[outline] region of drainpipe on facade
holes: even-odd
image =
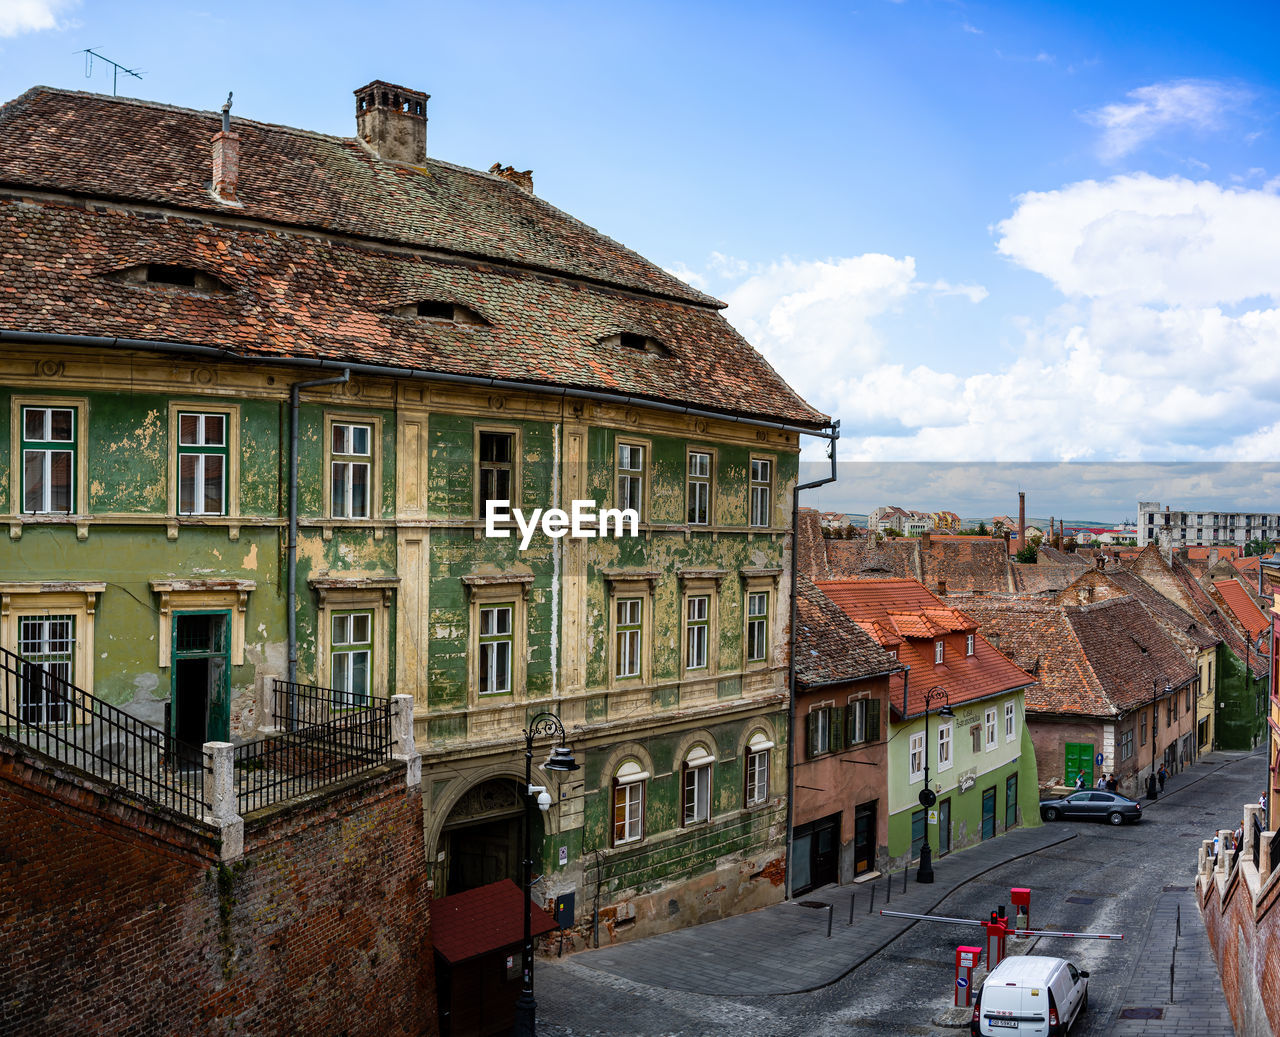
[[[297,496],[298,482],[298,433],[300,398],[300,390],[318,386],[347,383],[350,379],[350,369],[344,369],[340,375],[323,379],[293,383],[290,388],[289,472],[288,499],[287,577],[288,684],[292,686],[296,681],[297,655],[296,601],[297,540],[298,520]],[[295,720],[296,703],[291,686],[289,698],[290,721]]]
[[[831,463],[831,473],[829,477],[794,486],[793,491],[790,592],[790,617],[788,731],[786,759],[787,767],[787,791],[784,899],[790,900],[792,895],[792,874],[794,774],[794,741],[796,710],[796,668],[795,651],[797,615],[798,549],[798,525],[799,495],[801,491],[821,486],[836,480],[836,445],[839,438],[840,421],[836,420],[829,426],[831,430],[828,452]]]

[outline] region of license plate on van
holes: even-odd
[[[988,1021],[991,1026],[1017,1029],[1019,1025],[1018,1021],[1014,1019],[1007,1019],[995,1017],[988,1017]]]

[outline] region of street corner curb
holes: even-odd
[[[939,1028],[959,1030],[967,1029],[972,1018],[972,1008],[964,1006],[954,1006],[934,1016],[931,1024]]]

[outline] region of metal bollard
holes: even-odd
[[[873,913],[875,894],[875,887],[872,883],[871,889],[868,910],[868,914]]]
[[[909,868],[904,868],[903,877],[903,891],[904,896],[907,891],[907,887],[908,875]]]
[[[851,892],[849,902],[849,915],[848,924],[852,925],[853,921],[855,900],[855,895]]]
[[[891,897],[892,883],[890,875],[886,874],[886,904],[891,903]]]
[[[827,930],[827,938],[830,939],[832,935],[832,922],[834,905],[829,903],[828,907]]]

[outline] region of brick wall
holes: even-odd
[[[1212,870],[1212,862],[1204,860],[1203,853],[1197,887],[1203,918],[1217,964],[1236,1033],[1244,1037],[1263,1037],[1280,1033],[1280,872],[1272,872],[1264,883],[1248,856],[1242,856],[1237,868],[1228,874]]]
[[[0,997],[0,1034],[257,1034],[429,1034],[435,1032],[434,972],[427,923],[420,791],[405,788],[403,764],[390,766],[301,805],[246,818],[244,857],[222,865],[213,832],[185,818],[138,809],[101,784],[18,753],[0,740]]]

